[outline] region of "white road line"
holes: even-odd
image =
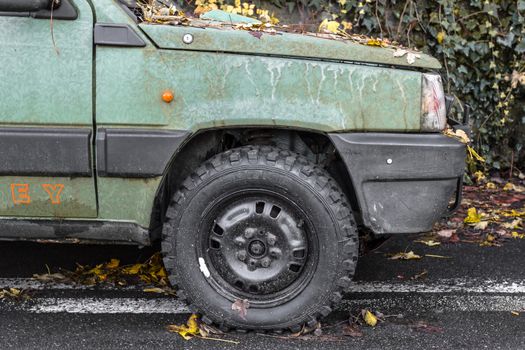
[[[22,311],[26,311],[36,313],[69,313],[92,314],[152,314],[156,313],[167,314],[178,314],[190,312],[187,306],[182,302],[173,298],[165,299],[127,298],[39,298],[34,300],[34,303],[21,304],[16,308]]]
[[[392,282],[376,281],[370,282],[356,281],[351,288],[351,293],[482,293],[525,294],[525,280],[491,280],[460,278],[454,279],[443,279],[419,281],[396,281]],[[140,286],[134,286],[118,287],[110,285],[100,285],[95,287],[72,284],[45,283],[29,278],[0,278],[0,288],[11,288],[42,290],[112,290],[139,291],[144,288]]]
[[[398,313],[411,314],[427,310],[438,312],[452,311],[457,312],[473,311],[490,312],[496,312],[525,311],[525,296],[497,295],[488,296],[478,295],[453,295],[416,296],[412,295],[408,298],[391,296],[376,298],[345,300],[336,308],[341,311],[353,311],[368,307],[386,313]],[[190,312],[186,305],[177,299],[116,298],[39,298],[27,303],[12,306],[17,310],[34,313],[65,313],[88,314],[178,314]]]
[[[464,279],[445,279],[422,281],[367,282],[356,281],[347,297],[339,306],[338,310],[352,310],[369,307],[376,310],[409,313],[425,310],[438,311],[525,311],[525,280],[487,280],[462,278]],[[34,313],[69,313],[92,314],[172,314],[189,313],[188,308],[180,301],[175,298],[167,297],[150,298],[146,297],[126,297],[126,293],[118,293],[113,297],[95,297],[81,295],[77,297],[51,297],[47,296],[54,291],[67,290],[98,290],[125,291],[141,291],[143,287],[131,286],[124,288],[106,285],[95,287],[65,284],[47,284],[28,278],[24,279],[16,278],[12,279],[0,278],[0,288],[13,287],[23,289],[45,290],[47,295],[40,297],[36,294],[28,303],[0,303],[0,309],[5,308]],[[376,297],[373,293],[381,293]]]

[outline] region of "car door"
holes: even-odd
[[[33,13],[0,12],[0,216],[20,217],[88,218],[97,216],[97,203],[93,170],[92,140],[93,132],[93,16],[91,8],[87,0],[62,0],[60,7],[54,10],[52,21],[50,10]]]

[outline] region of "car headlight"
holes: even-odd
[[[421,131],[442,131],[446,126],[446,109],[445,98],[441,78],[438,74],[422,74],[422,87],[421,110]]]

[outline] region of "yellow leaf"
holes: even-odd
[[[151,287],[153,288],[147,288],[143,289],[143,292],[152,293],[156,293],[163,294],[165,292],[164,289],[156,287]]]
[[[511,314],[515,316],[519,316],[521,314],[519,312],[515,311],[511,311]]]
[[[478,154],[470,145],[467,145],[468,154],[470,159],[476,160],[482,163],[486,162],[485,161],[485,159]]]
[[[469,208],[467,212],[467,216],[464,220],[464,223],[471,224],[477,223],[481,221],[482,215],[478,214],[476,208],[472,208],[474,207],[470,208]]]
[[[324,19],[321,23],[319,27],[319,30],[320,32],[327,31],[331,33],[337,34],[339,31],[339,22],[335,21],[329,21],[326,19]]]
[[[123,271],[124,274],[133,275],[138,274],[142,266],[142,264],[136,264],[129,267],[126,267]]]
[[[442,44],[444,40],[445,36],[445,33],[442,31],[441,31],[437,34],[437,38],[436,38],[439,44]]]
[[[366,45],[371,46],[379,46],[379,47],[383,46],[383,44],[382,40],[373,38],[367,40]]]
[[[198,317],[196,314],[192,314],[186,323],[186,325],[170,325],[166,328],[171,332],[177,333],[186,340],[190,340],[193,336],[200,335],[199,327],[197,321]]]
[[[415,242],[424,244],[431,247],[434,246],[440,245],[442,243],[432,240],[426,240],[428,241],[422,240],[419,240],[415,241]]]
[[[377,325],[377,318],[373,313],[368,310],[364,310],[364,314],[363,318],[367,325],[374,327]]]
[[[118,267],[120,263],[120,260],[118,259],[112,259],[104,266],[109,269],[114,269]]]
[[[485,180],[486,178],[486,176],[482,173],[484,172],[478,171],[477,171],[473,174],[476,179],[476,182],[480,183],[481,182]]]
[[[509,182],[505,184],[503,188],[504,191],[510,191],[514,190],[514,185],[511,183]]]
[[[389,259],[394,260],[404,260],[419,259],[422,257],[412,252],[414,251],[410,251],[408,252],[404,252],[398,253],[389,258]]]
[[[519,233],[515,231],[514,230],[511,234],[512,237],[516,239],[521,239],[525,238],[525,233]]]
[[[486,188],[489,189],[491,189],[492,190],[497,188],[495,184],[493,182],[489,182],[486,184]]]

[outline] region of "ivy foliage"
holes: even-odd
[[[525,0],[430,0],[426,1],[406,0],[258,0],[243,2],[239,0],[196,0],[195,5],[201,8],[209,6],[265,19],[271,18],[273,22],[300,24],[300,30],[315,31],[323,20],[339,22],[339,29],[380,38],[386,38],[412,48],[417,48],[440,59],[443,67],[441,73],[444,79],[446,92],[462,102],[472,106],[471,122],[474,133],[474,144],[486,160],[486,167],[500,168],[509,166],[511,162],[525,168]],[[456,110],[461,108],[458,102]]]

